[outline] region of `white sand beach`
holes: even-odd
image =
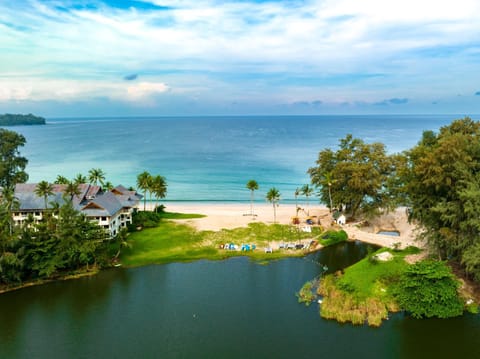
[[[171,202],[165,204],[167,212],[194,213],[203,214],[207,217],[197,219],[181,220],[180,222],[187,223],[199,230],[215,230],[228,229],[245,226],[253,222],[273,223],[274,219],[272,204],[254,204],[254,216],[250,216],[250,203],[244,203],[239,204],[221,203],[172,202]],[[421,246],[421,243],[415,242],[415,226],[408,223],[404,207],[371,221],[367,226],[360,226],[354,223],[340,227],[348,233],[350,239],[354,239],[382,246],[393,247],[395,243],[400,243],[400,247],[404,248],[410,245]],[[308,207],[304,205],[299,213],[301,225],[306,226],[307,213],[314,220],[315,224],[320,224],[325,228],[332,226],[332,218],[326,206],[312,205]],[[296,214],[295,204],[280,204],[276,209],[276,217],[277,223],[286,224],[292,224],[292,219]],[[380,230],[398,231],[401,236],[394,236],[377,234]]]

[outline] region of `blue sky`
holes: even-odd
[[[447,113],[471,115],[480,113],[480,2],[476,0],[439,1],[421,0],[216,1],[210,0],[18,0],[0,2],[0,113],[34,113],[49,117],[158,115],[337,114],[370,114]]]

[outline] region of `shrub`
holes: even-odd
[[[445,318],[462,315],[464,306],[457,292],[459,282],[455,278],[450,269],[444,262],[425,260],[408,267],[402,276],[395,290],[395,295],[401,307],[411,313],[414,318],[428,318],[432,317]]]
[[[152,228],[157,227],[161,219],[161,215],[159,213],[155,212],[140,211],[135,213],[134,212],[132,219],[132,225],[128,227],[130,228],[128,229],[136,229],[137,227],[146,228]]]

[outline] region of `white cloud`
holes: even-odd
[[[369,101],[408,95],[397,91],[401,87],[410,93],[424,91],[425,82],[435,83],[436,96],[452,82],[451,68],[457,78],[465,71],[480,71],[472,46],[480,33],[480,2],[475,0],[440,1],[424,0],[383,1],[379,0],[330,0],[287,2],[233,2],[181,0],[143,0],[157,5],[171,7],[165,10],[113,9],[105,5],[95,9],[88,8],[65,11],[51,6],[52,2],[31,0],[31,8],[16,2],[0,3],[0,101],[42,100],[54,98],[70,100],[104,96],[124,101],[146,99],[169,91],[178,94],[224,98],[228,96],[241,96],[244,102],[278,98],[294,98],[315,99],[319,95],[326,101],[351,101],[361,95]],[[379,73],[386,76],[356,84],[321,82],[326,74]],[[270,85],[268,79],[251,79],[255,75],[278,74],[287,78],[307,77],[319,79],[312,86],[285,82],[280,86]],[[126,84],[120,81],[128,73],[147,73],[145,81]],[[421,55],[415,52],[436,48],[442,56]],[[454,53],[442,53],[442,48],[455,48]]]
[[[166,84],[162,83],[140,82],[140,83],[130,86],[126,89],[128,94],[132,99],[136,99],[148,97],[152,95],[159,94],[166,92],[170,89]]]

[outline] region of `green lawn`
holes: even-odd
[[[203,218],[207,215],[199,214],[181,213],[173,212],[160,212],[160,218],[165,219],[173,219],[171,220],[180,219],[190,219]]]
[[[293,226],[276,224],[268,225],[261,223],[252,223],[248,227],[229,230],[225,229],[217,232],[209,231],[199,232],[187,225],[164,220],[157,227],[131,233],[128,238],[129,248],[123,250],[119,260],[126,266],[138,266],[156,263],[164,263],[178,261],[188,261],[202,259],[216,260],[245,254],[255,260],[263,260],[276,259],[288,256],[300,256],[305,253],[301,250],[277,251],[273,253],[264,253],[263,249],[269,241],[292,242],[306,238],[317,238],[321,233],[321,228],[313,228],[311,233],[302,232]],[[239,246],[243,244],[256,244],[257,250],[248,252],[232,251],[220,249],[220,245],[233,243]]]

